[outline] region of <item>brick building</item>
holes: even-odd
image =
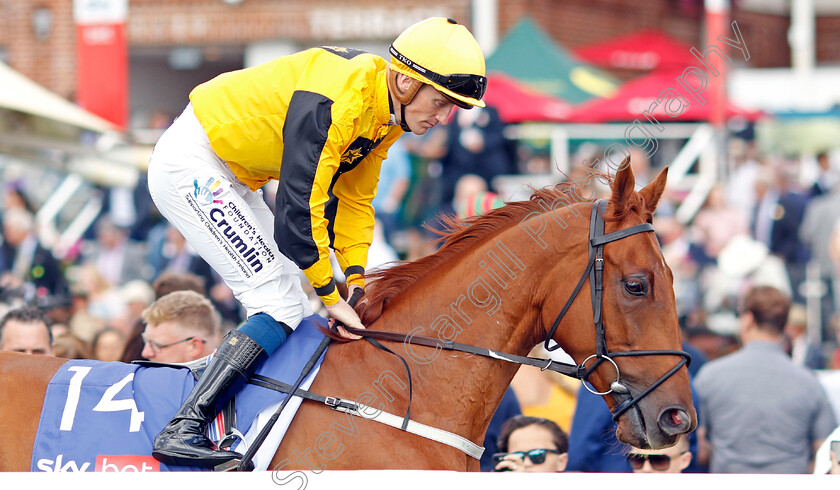
[[[451,16],[470,26],[474,16],[473,0],[446,0],[402,2],[366,0],[129,0],[127,30],[129,56],[130,110],[134,127],[148,127],[156,114],[172,115],[184,105],[189,88],[222,72],[258,63],[277,55],[320,44],[349,45],[384,55],[389,41],[409,23],[433,15]],[[499,38],[523,15],[529,15],[559,42],[570,48],[651,27],[695,45],[703,45],[703,0],[494,0],[485,4],[496,5]],[[0,58],[17,70],[72,101],[76,90],[76,36],[72,0],[0,0]],[[761,8],[756,0],[732,0],[732,18],[737,20],[743,36],[750,43],[750,67],[789,67],[791,58],[787,34],[791,18],[785,9]],[[816,25],[816,57],[820,66],[840,62],[840,32],[840,12],[819,10]]]

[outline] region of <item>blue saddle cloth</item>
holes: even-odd
[[[30,471],[192,471],[202,469],[194,467],[170,466],[160,463],[151,456],[152,444],[155,437],[171,419],[195,385],[191,370],[165,367],[147,367],[116,362],[108,363],[91,360],[70,360],[55,374],[48,387],[35,440]],[[294,384],[308,361],[324,337],[318,326],[326,326],[326,320],[314,314],[304,320],[281,348],[272,355],[257,372],[289,384]],[[245,433],[261,411],[284,398],[286,394],[248,384],[237,396],[236,411],[238,429]]]

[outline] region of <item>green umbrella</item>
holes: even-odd
[[[519,80],[536,90],[559,97],[569,102],[577,104],[595,97],[607,97],[618,87],[619,82],[605,72],[580,62],[561,46],[557,44],[534,22],[530,18],[524,17],[511,29],[486,61],[488,72],[497,71],[502,72]]]

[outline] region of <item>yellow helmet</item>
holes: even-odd
[[[484,56],[476,40],[468,30],[454,20],[439,17],[426,19],[411,26],[401,33],[389,48],[391,55],[391,69],[420,82],[429,84],[449,98],[460,107],[469,108],[473,106],[484,107],[483,96],[487,86]],[[406,100],[400,99],[401,104],[409,104],[421,84],[417,84],[414,90],[407,94]]]

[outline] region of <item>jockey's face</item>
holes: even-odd
[[[446,124],[454,105],[451,101],[429,84],[424,84],[418,91],[415,96],[405,109],[405,116],[406,122],[413,133],[418,135],[422,135],[437,124]],[[399,110],[397,116],[400,117]]]

